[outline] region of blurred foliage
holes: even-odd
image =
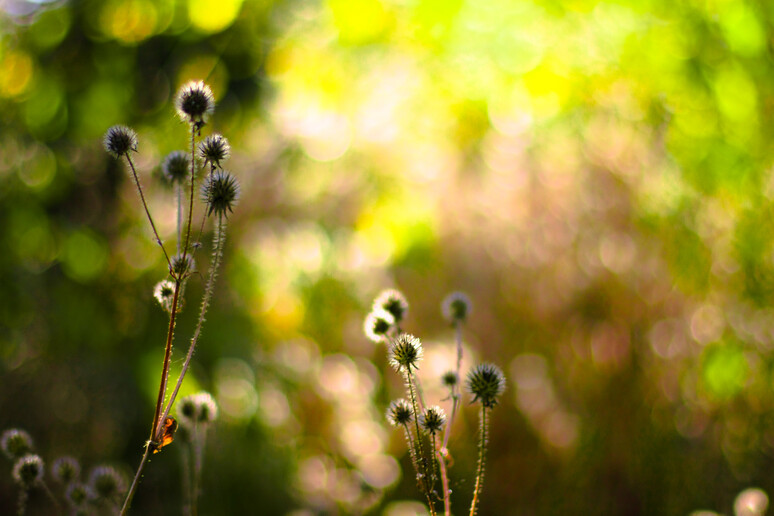
[[[229,165],[243,184],[242,202],[231,220],[224,270],[185,391],[210,390],[223,410],[206,449],[202,514],[234,514],[258,505],[265,514],[414,514],[404,501],[418,499],[402,440],[383,421],[384,408],[402,389],[380,350],[367,342],[360,328],[373,296],[384,287],[400,287],[412,305],[407,328],[428,346],[422,377],[430,396],[440,396],[435,380],[453,359],[453,334],[440,317],[439,302],[451,290],[466,290],[475,304],[466,335],[467,366],[482,359],[500,364],[509,380],[505,400],[493,413],[489,467],[480,514],[686,514],[696,509],[731,510],[737,493],[751,484],[774,493],[774,358],[774,179],[771,160],[774,125],[774,4],[762,1],[436,0],[276,1],[262,0],[87,0],[64,2],[9,0],[0,3],[0,372],[0,428],[27,428],[46,461],[66,453],[81,458],[85,467],[111,462],[129,475],[140,457],[151,417],[166,322],[150,293],[165,271],[123,167],[101,149],[102,133],[116,122],[134,127],[140,136],[138,162],[162,235],[175,234],[172,195],[157,180],[160,160],[186,143],[186,129],[173,115],[170,99],[185,80],[202,78],[211,85],[219,106],[206,130],[225,133],[235,151]],[[152,460],[136,499],[136,513],[175,513],[180,503],[180,468],[173,444]],[[460,513],[469,501],[475,466],[476,413],[466,408],[451,437],[453,502]],[[180,320],[175,367],[179,367],[195,314],[187,309]],[[0,488],[0,507],[13,507],[15,496],[8,463]],[[202,287],[194,282],[186,295],[194,305]],[[31,510],[47,511],[43,496],[32,500]]]

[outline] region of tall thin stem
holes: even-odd
[[[145,450],[132,483],[128,491],[123,505],[121,511],[121,516],[125,516],[128,512],[134,495],[137,489],[142,472],[151,452],[151,448],[150,443],[146,443]]]
[[[443,492],[444,510],[444,516],[450,516],[451,514],[450,508],[451,508],[449,484],[448,479],[447,468],[444,455],[445,447],[440,450],[436,451],[437,458],[441,472],[441,480]]]
[[[408,390],[413,412],[416,434],[416,438],[418,455],[417,460],[419,467],[417,472],[420,486],[427,499],[431,516],[436,516],[436,512],[430,491],[429,483],[429,478],[427,460],[422,443],[421,432],[419,426],[419,415],[417,403],[417,397],[412,379],[413,375],[408,368],[405,372]]]
[[[180,254],[181,250],[182,232],[182,220],[183,216],[182,205],[182,184],[178,181],[175,186],[176,191],[177,221],[177,254]]]
[[[150,438],[152,441],[157,439],[157,434],[160,427],[163,427],[162,423],[166,415],[162,419],[160,416],[164,401],[168,379],[171,357],[172,345],[174,337],[174,331],[181,287],[181,279],[175,278],[175,286],[171,308],[163,363],[159,389],[155,408],[151,435]]]
[[[188,369],[197,344],[200,336],[205,317],[213,292],[218,269],[222,258],[226,232],[226,221],[223,215],[219,213],[215,234],[213,238],[213,258],[210,267],[208,280],[203,296],[196,328],[192,337],[184,363],[174,389],[166,405],[161,418],[162,421],[166,419],[175,400]]]
[[[161,239],[160,238],[147,205],[137,172],[128,152],[125,155],[128,163],[130,166],[135,183],[145,212],[154,234],[156,240],[163,252],[168,265],[171,266],[170,259]]]
[[[484,475],[485,463],[485,453],[487,441],[487,434],[488,432],[486,414],[487,414],[487,407],[482,404],[481,421],[479,447],[479,454],[475,486],[469,516],[475,516],[479,498],[482,488]]]

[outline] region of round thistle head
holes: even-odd
[[[452,370],[449,370],[444,373],[441,378],[442,383],[445,387],[452,388],[458,384],[459,378],[456,372]]]
[[[208,216],[214,212],[218,215],[227,215],[231,212],[239,197],[240,190],[236,178],[231,174],[222,170],[220,170],[208,176],[207,177],[202,187],[202,197],[208,208]]]
[[[214,110],[214,98],[211,89],[202,81],[191,81],[186,84],[178,91],[175,104],[178,114],[181,119],[190,123],[202,125]]]
[[[464,322],[472,311],[472,304],[467,295],[461,292],[453,292],[446,297],[442,303],[442,313],[444,318],[453,324],[457,322]]]
[[[230,146],[228,140],[220,134],[212,134],[204,139],[198,146],[199,156],[203,159],[205,163],[211,163],[220,168],[220,162],[226,160],[230,155]]]
[[[187,396],[181,399],[178,405],[177,412],[182,427],[189,427],[197,423],[206,424],[212,423],[217,419],[218,413],[218,406],[211,394],[205,392],[201,392],[196,394]]]
[[[393,426],[405,426],[413,420],[411,403],[404,399],[399,399],[391,402],[386,412],[386,417],[389,423]]]
[[[169,280],[162,280],[155,285],[153,295],[164,310],[168,312],[172,310],[173,299],[174,297],[175,283]]]
[[[367,315],[364,324],[364,333],[368,339],[376,343],[382,342],[387,338],[389,330],[395,325],[395,319],[391,313],[382,309],[375,309]]]
[[[394,289],[389,289],[381,292],[374,301],[373,306],[374,312],[378,309],[384,310],[390,313],[394,318],[396,324],[400,323],[408,314],[409,305],[402,293]]]
[[[15,481],[21,485],[28,488],[41,481],[44,473],[44,463],[39,455],[28,454],[18,459],[14,465],[12,474]]]
[[[106,499],[115,499],[122,495],[126,489],[126,484],[123,476],[119,474],[117,470],[109,466],[98,466],[93,469],[89,476],[89,486],[95,492],[96,497]]]
[[[166,156],[162,164],[162,172],[165,179],[174,184],[175,183],[182,184],[190,174],[191,168],[191,163],[189,155],[183,151],[173,151]]]
[[[444,410],[436,405],[434,406],[427,407],[423,414],[420,415],[419,419],[419,423],[423,430],[432,435],[442,430],[446,423],[446,415]]]
[[[77,479],[80,474],[80,464],[75,458],[66,456],[58,458],[54,461],[51,467],[52,476],[59,482],[64,485],[68,485]]]
[[[87,485],[77,482],[72,482],[68,487],[65,493],[65,499],[72,508],[80,508],[85,506],[89,500],[95,497],[93,490]]]
[[[32,452],[33,448],[33,442],[31,437],[26,431],[18,429],[7,429],[0,437],[0,448],[9,459],[18,459]]]
[[[182,278],[189,274],[193,273],[196,269],[195,262],[190,253],[187,253],[184,260],[183,254],[178,254],[172,257],[171,262],[171,270],[170,272],[173,277]]]
[[[116,125],[109,128],[106,133],[103,141],[106,151],[115,157],[119,158],[127,154],[131,151],[137,151],[137,136],[134,130],[128,127],[121,125]]]
[[[423,348],[420,340],[412,335],[403,333],[391,344],[388,353],[389,361],[393,368],[400,372],[402,370],[408,373],[413,369],[418,369],[418,363],[423,359]]]
[[[468,373],[466,381],[467,390],[474,396],[473,402],[480,401],[484,407],[491,408],[497,404],[498,398],[505,389],[505,378],[500,368],[492,364],[484,363],[475,367]]]

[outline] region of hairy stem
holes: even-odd
[[[157,434],[160,428],[163,428],[163,422],[166,416],[166,413],[163,418],[160,415],[164,402],[168,380],[175,325],[178,308],[181,286],[181,279],[175,278],[175,288],[171,308],[163,363],[158,396],[157,397],[150,440],[152,441],[157,440]]]
[[[147,205],[137,172],[128,152],[125,155],[128,163],[130,166],[135,183],[137,189],[145,212],[154,234],[156,240],[162,250],[168,265],[171,267],[170,259],[161,239],[160,238]]]
[[[444,511],[444,516],[451,516],[451,509],[450,494],[446,462],[444,456],[445,448],[441,448],[443,449],[436,451],[438,463],[441,471],[441,480],[443,493]]]
[[[196,327],[190,343],[188,351],[182,368],[174,389],[165,407],[161,420],[164,421],[168,415],[178,393],[188,369],[201,333],[202,328],[212,295],[217,274],[222,258],[226,232],[226,222],[222,214],[219,214],[215,234],[213,238],[213,258],[210,266],[209,275],[203,296]]]
[[[486,416],[487,414],[487,408],[482,403],[481,421],[479,447],[479,454],[475,486],[469,516],[475,516],[480,495],[482,489],[485,465],[485,455],[487,440],[488,429]]]
[[[436,513],[433,500],[432,501],[427,460],[422,442],[421,433],[419,426],[419,415],[417,401],[417,397],[414,386],[414,382],[412,382],[413,375],[408,368],[405,372],[407,386],[412,407],[416,434],[417,452],[418,450],[417,462],[419,466],[417,473],[420,488],[426,496],[431,516],[436,516]]]
[[[142,472],[151,452],[150,442],[146,443],[146,444],[144,453],[132,483],[128,491],[123,505],[120,514],[124,516],[128,513],[134,495],[138,487]]]
[[[177,222],[177,254],[179,255],[181,251],[182,231],[182,220],[183,216],[182,203],[182,184],[178,181],[175,186],[176,190]]]

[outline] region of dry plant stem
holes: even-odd
[[[135,492],[139,484],[142,472],[151,452],[150,442],[146,443],[146,444],[144,453],[132,483],[129,489],[120,513],[123,516],[127,514],[130,507]]]
[[[413,375],[409,369],[406,369],[405,375],[410,399],[412,405],[414,424],[415,422],[417,450],[417,462],[419,466],[417,473],[420,481],[420,486],[427,499],[428,504],[431,516],[436,516],[434,504],[430,493],[431,489],[428,483],[429,476],[428,472],[427,459],[424,452],[424,448],[422,444],[421,432],[419,426],[419,414],[417,404],[417,398],[412,380]]]
[[[128,163],[130,166],[135,183],[136,186],[141,199],[142,204],[148,220],[152,228],[156,240],[163,252],[168,265],[171,267],[170,259],[157,231],[151,215],[148,208],[140,182],[133,163],[129,154],[127,152],[125,155]]]
[[[195,330],[191,340],[186,358],[174,389],[166,405],[162,415],[159,421],[164,421],[168,415],[178,393],[188,369],[197,344],[199,339],[207,310],[211,299],[218,270],[222,258],[225,239],[225,235],[226,223],[222,214],[218,216],[218,221],[214,238],[213,260],[210,266],[209,275],[202,301],[200,312]],[[156,435],[156,440],[160,437]],[[157,432],[161,430],[157,428]]]
[[[482,403],[481,422],[479,448],[479,456],[476,477],[476,481],[469,516],[475,516],[477,509],[477,505],[482,488],[485,464],[485,455],[487,439],[487,434],[488,430],[486,417],[487,413],[487,409]]]
[[[17,515],[22,516],[25,514],[26,510],[27,501],[29,496],[29,490],[23,487],[19,494],[19,497],[17,503]]]
[[[162,421],[165,421],[160,415],[163,405],[166,392],[166,388],[168,380],[172,346],[174,335],[175,324],[181,286],[181,280],[176,278],[175,281],[175,287],[171,309],[167,337],[165,347],[165,352],[159,389],[154,415],[152,430],[150,437],[151,441],[156,440],[159,428],[163,428]]]
[[[180,254],[181,250],[182,232],[182,187],[179,181],[176,184],[177,210],[177,254]]]
[[[451,507],[449,486],[446,463],[443,455],[444,449],[436,451],[436,453],[441,472],[441,480],[443,492],[444,510],[444,516],[451,516]]]
[[[183,515],[187,515],[191,514],[191,491],[192,493],[191,480],[192,476],[191,471],[191,465],[189,443],[183,443],[184,445],[180,447],[181,452],[182,471],[182,475]]]
[[[183,248],[183,261],[185,261],[190,242],[190,238],[193,212],[193,207],[195,187],[195,168],[196,162],[195,147],[196,125],[192,123],[191,130],[191,179],[190,177],[191,184],[188,215],[186,226],[186,235],[185,244]]]

